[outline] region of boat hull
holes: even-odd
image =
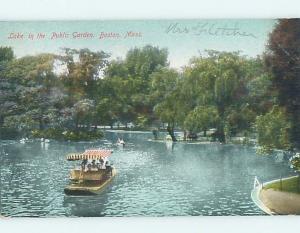
[[[64,189],[64,193],[67,195],[78,196],[97,195],[98,194],[112,181],[116,174],[116,169],[114,168],[113,167],[111,176],[105,179],[101,182],[99,184],[91,185],[87,185],[83,183],[81,184],[72,184],[68,186]]]

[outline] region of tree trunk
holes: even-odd
[[[300,190],[300,172],[299,171],[297,172],[298,178],[298,193]]]
[[[225,143],[226,142],[225,138],[224,127],[220,127],[217,131],[216,133],[218,134],[216,135],[218,139],[221,143]]]
[[[78,131],[79,125],[79,121],[78,117],[75,117],[75,130]]]
[[[153,129],[152,132],[155,140],[159,139],[158,138],[158,130],[157,129]]]
[[[39,120],[39,129],[42,130],[44,129],[44,123],[41,117]]]
[[[174,127],[170,127],[168,124],[167,130],[172,139],[173,142],[176,142],[177,140],[174,133]]]
[[[188,140],[187,139],[187,132],[188,131],[184,130],[184,141]]]
[[[225,143],[226,142],[225,137],[224,127],[225,117],[225,108],[223,104],[220,104],[218,107],[219,117],[220,115],[221,121],[221,122],[217,128],[216,136],[221,143]]]
[[[208,135],[206,134],[207,130],[205,128],[203,131],[203,136],[206,137]]]
[[[293,107],[291,111],[292,112],[291,121],[291,141],[293,145],[294,148],[300,149],[300,122],[299,124],[300,118],[300,110],[297,108],[300,108],[300,107],[296,106],[297,107]]]

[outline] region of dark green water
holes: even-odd
[[[80,143],[64,143],[52,141],[47,144],[35,141],[22,144],[18,141],[0,141],[1,175],[0,206],[1,214],[7,216],[149,216],[222,215],[260,215],[265,214],[257,208],[251,199],[250,194],[255,176],[264,181],[288,175],[293,173],[286,163],[278,160],[273,156],[258,156],[253,148],[233,145],[176,143],[172,144],[149,141],[152,137],[151,133],[106,132],[106,140],[89,143],[84,142]],[[111,160],[119,172],[113,181],[100,195],[85,197],[66,197],[63,190],[68,183],[69,170],[79,163],[65,161],[65,154],[72,152],[79,152],[92,147],[110,148],[114,150]],[[115,145],[118,135],[124,138],[127,143],[125,149]]]

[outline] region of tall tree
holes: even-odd
[[[154,104],[151,100],[151,75],[164,67],[168,65],[167,59],[168,53],[167,49],[162,49],[149,45],[147,45],[141,48],[134,48],[128,51],[124,60],[118,59],[111,61],[105,70],[105,76],[103,80],[99,81],[99,87],[103,92],[103,87],[105,86],[104,91],[99,99],[99,106],[108,106],[104,103],[108,100],[112,103],[115,103],[111,110],[107,109],[108,115],[102,111],[98,111],[105,119],[109,115],[113,116],[114,121],[119,121],[125,124],[132,122],[144,126],[149,123],[154,119],[153,114],[153,108]]]
[[[153,73],[151,76],[152,83],[151,88],[152,92],[151,98],[154,103],[154,111],[155,113],[161,121],[168,124],[167,130],[173,141],[177,141],[174,132],[176,125],[178,125],[181,114],[184,110],[179,97],[181,92],[180,91],[180,85],[178,85],[179,81],[179,73],[172,69],[165,68]]]
[[[14,54],[12,48],[8,47],[0,47],[0,110],[1,108],[0,115],[0,127],[3,123],[4,117],[14,108],[15,104],[14,100],[15,96],[15,94],[13,82],[7,78],[6,73],[7,68],[9,63],[13,60],[14,56]]]
[[[29,128],[39,127],[40,129],[44,128],[46,124],[51,124],[57,121],[55,119],[59,109],[63,103],[64,94],[59,81],[54,73],[53,69],[54,55],[50,54],[41,54],[36,56],[28,56],[13,60],[9,64],[4,74],[9,82],[13,85],[15,94],[14,99],[14,106],[9,108],[11,111],[4,121],[5,125],[9,127],[16,127],[21,128],[23,124],[25,129],[28,122]]]
[[[246,76],[246,72],[245,65],[247,60],[237,52],[229,52],[207,51],[207,57],[200,57],[192,59],[190,64],[186,69],[184,74],[186,86],[188,87],[186,92],[191,94],[190,98],[195,106],[214,106],[217,110],[219,118],[218,124],[216,125],[217,129],[216,135],[221,142],[225,142],[225,132],[226,120],[229,108],[237,108],[246,94],[245,84]]]
[[[64,56],[60,56],[60,60],[65,64],[66,64],[67,70],[62,76],[66,86],[68,88],[69,92],[72,97],[73,101],[76,102],[84,98],[93,98],[97,95],[96,91],[97,81],[100,79],[105,67],[108,65],[108,60],[109,55],[103,51],[99,51],[95,52],[88,49],[80,49],[80,50],[65,48],[64,50],[65,54]]]
[[[149,45],[147,45],[141,48],[135,48],[128,51],[125,61],[126,61],[126,66],[130,75],[135,76],[139,76],[147,80],[152,72],[168,65],[167,59],[168,55],[168,53],[167,49],[162,49]]]
[[[270,36],[265,57],[265,61],[267,66],[272,73],[272,82],[274,87],[278,94],[279,105],[285,108],[288,118],[291,122],[290,141],[293,143],[294,147],[300,148],[300,74],[300,19],[281,19],[277,24]]]

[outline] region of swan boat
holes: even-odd
[[[113,152],[110,150],[94,149],[90,149],[78,154],[71,154],[67,155],[67,161],[82,161],[80,167],[77,167],[71,170],[69,180],[70,178],[70,184],[64,189],[65,195],[95,195],[100,193],[112,180],[116,174],[116,169],[109,163],[108,158]]]

